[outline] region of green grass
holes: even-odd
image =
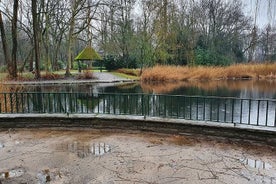
[[[109,72],[112,74],[116,76],[128,79],[135,80],[139,80],[139,77],[131,75],[123,74],[125,73],[113,72]]]

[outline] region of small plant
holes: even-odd
[[[56,80],[64,78],[61,76],[62,75],[52,73],[47,73],[41,76],[42,81],[43,80]]]
[[[81,73],[76,76],[76,79],[80,80],[81,79],[94,79],[94,76],[92,72],[87,70],[88,71],[84,71],[84,73]]]

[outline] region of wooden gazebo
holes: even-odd
[[[90,61],[92,62],[94,60],[102,60],[102,57],[90,46],[85,47],[77,56],[76,56],[74,60],[78,62],[78,68],[79,72],[81,72],[80,61]]]

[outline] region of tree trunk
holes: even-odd
[[[2,44],[5,60],[5,62],[8,66],[11,60],[10,55],[8,48],[7,40],[6,37],[4,25],[2,17],[2,14],[0,10],[0,28],[1,34]]]
[[[18,78],[17,77],[17,28],[18,10],[18,0],[14,0],[13,10],[12,27],[12,45],[13,43],[12,50],[12,58],[9,71],[10,71],[9,74],[12,79]]]
[[[40,74],[40,51],[39,42],[38,33],[39,29],[37,13],[37,2],[36,0],[32,0],[32,8],[33,24],[34,45],[35,57],[35,78],[38,79],[41,77]]]

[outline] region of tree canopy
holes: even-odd
[[[3,71],[8,71],[12,78],[16,78],[17,72],[26,70],[35,71],[36,78],[40,78],[40,69],[49,72],[66,67],[66,74],[69,75],[75,59],[86,58],[86,51],[79,55],[80,51],[88,45],[95,50],[90,51],[97,58],[96,51],[102,53],[105,64],[114,68],[123,67],[144,67],[159,64],[188,65],[229,65],[235,63],[256,61],[261,62],[272,62],[276,60],[276,35],[275,18],[270,18],[268,24],[261,27],[256,23],[261,1],[267,2],[269,15],[273,15],[276,2],[271,0],[256,0],[257,3],[250,1],[255,10],[253,15],[246,14],[244,1],[238,0],[196,0],[192,1],[188,0],[95,0],[68,0],[60,1],[48,0],[34,1],[2,0],[0,6],[0,26],[1,36],[0,65]]]

